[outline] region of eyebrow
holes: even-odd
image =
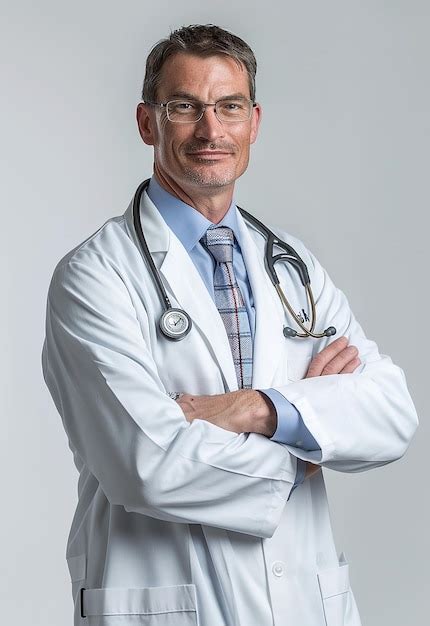
[[[178,97],[187,99],[191,100],[200,101],[198,97],[188,92],[180,90],[174,93],[173,93],[166,97],[165,101],[168,101],[169,99]],[[250,100],[243,93],[237,92],[239,93],[230,94],[222,97],[218,99],[218,101],[235,99]]]

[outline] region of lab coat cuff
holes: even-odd
[[[306,462],[289,453],[288,452],[290,458],[288,464],[290,470],[292,464],[295,466],[295,475],[294,479],[284,477],[280,480],[272,480],[272,489],[276,495],[273,505],[275,510],[267,509],[267,519],[277,518],[276,526],[279,523],[285,503],[289,500],[295,488],[303,482],[305,476],[306,466]],[[280,447],[284,447],[282,444]]]
[[[306,470],[307,462],[299,458],[297,458],[297,465],[296,478],[293,486],[292,487],[287,499],[288,500],[290,499],[291,495],[296,488],[298,486],[304,482]]]

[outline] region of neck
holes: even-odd
[[[234,183],[223,187],[211,187],[197,188],[191,187],[186,189],[177,184],[173,179],[166,174],[163,174],[155,163],[154,168],[154,174],[159,184],[168,192],[198,211],[213,223],[217,223],[221,221],[227,212],[231,205],[233,195]]]

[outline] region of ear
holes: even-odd
[[[136,118],[140,134],[145,144],[150,145],[154,145],[156,136],[155,129],[155,116],[154,116],[150,106],[142,102],[137,105]]]
[[[262,117],[262,109],[261,105],[257,103],[255,107],[253,107],[251,122],[250,143],[252,144],[257,140],[258,132]]]

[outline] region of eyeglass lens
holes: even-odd
[[[196,101],[174,100],[168,102],[166,106],[168,119],[175,122],[189,122],[198,121],[202,117],[206,105]],[[220,121],[244,121],[250,118],[252,107],[252,102],[242,99],[232,99],[230,100],[220,100],[215,105],[215,111],[217,116]]]

